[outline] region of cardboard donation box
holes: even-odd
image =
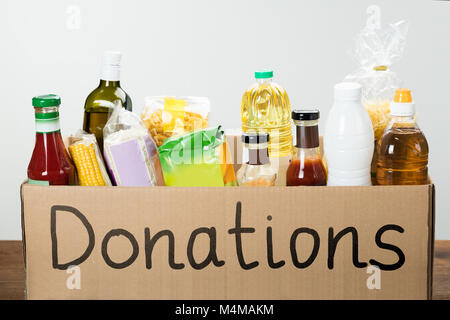
[[[52,187],[23,184],[21,188],[24,249],[26,262],[26,297],[30,299],[287,299],[426,299],[431,297],[434,226],[434,185],[410,186],[337,187],[209,187],[86,187],[68,186]]]

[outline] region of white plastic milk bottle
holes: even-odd
[[[325,129],[324,144],[324,149],[328,167],[328,186],[360,186],[371,185],[370,167],[374,150],[374,136],[372,124],[368,114],[361,102],[361,87],[358,83],[344,82],[335,85],[334,92],[334,97],[335,101],[329,113]]]

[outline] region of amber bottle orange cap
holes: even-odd
[[[393,101],[391,102],[390,107],[391,111],[390,112],[392,116],[413,116],[415,113],[415,105],[413,101],[410,89],[400,88],[396,90]]]

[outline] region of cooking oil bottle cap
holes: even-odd
[[[390,112],[392,116],[413,116],[415,113],[415,105],[413,101],[410,89],[402,88],[398,88],[395,93],[394,98],[390,105]]]
[[[273,71],[271,70],[259,70],[255,72],[255,78],[258,79],[266,79],[273,78]]]
[[[361,92],[362,88],[361,85],[355,82],[343,82],[335,85],[334,90],[334,94],[335,100],[344,101],[360,101],[361,99]]]
[[[400,88],[396,90],[394,97],[394,102],[401,103],[410,103],[412,102],[412,98],[411,91],[412,90],[404,88]]]

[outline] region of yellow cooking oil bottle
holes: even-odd
[[[255,72],[255,76],[256,82],[244,92],[241,105],[241,111],[242,129],[244,133],[268,133],[270,137],[268,147],[270,160],[273,168],[278,172],[277,177],[276,185],[285,185],[286,173],[292,148],[292,138],[290,118],[291,114],[291,108],[288,96],[285,90],[279,85],[272,81],[273,77],[273,70],[262,70]]]
[[[429,152],[427,140],[417,124],[415,116],[415,106],[409,89],[397,89],[393,101],[390,105],[391,120],[377,146],[378,158],[376,175],[378,184],[383,185],[414,185],[427,184],[428,180],[428,154]]]

